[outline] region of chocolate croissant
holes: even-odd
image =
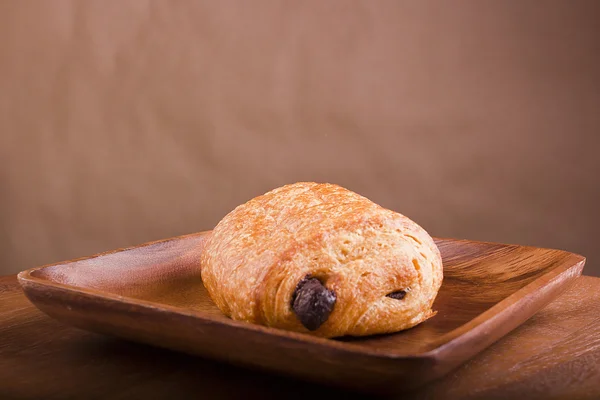
[[[443,273],[440,253],[433,240],[424,229],[405,216],[382,207],[362,196],[336,185],[303,182],[280,187],[237,207],[220,221],[208,239],[201,258],[201,275],[209,295],[223,313],[233,319],[323,337],[360,336],[394,332],[410,328],[433,316],[432,305],[442,283]]]

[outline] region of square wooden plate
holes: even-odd
[[[19,280],[28,298],[43,312],[65,323],[88,330],[181,351],[240,365],[250,366],[314,381],[374,392],[393,392],[411,389],[445,374],[508,333],[561,293],[581,272],[586,258],[565,251],[510,245],[436,238],[444,263],[444,281],[434,305],[437,315],[416,327],[400,333],[362,338],[323,339],[231,320],[223,316],[208,296],[200,277],[199,255],[209,232],[201,232],[101,254],[87,258],[30,269],[19,274]]]

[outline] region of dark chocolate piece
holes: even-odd
[[[405,296],[407,292],[406,290],[400,290],[388,294],[387,297],[394,298],[392,299],[402,300]]]
[[[316,278],[306,277],[298,284],[292,297],[292,308],[300,321],[307,329],[313,331],[319,328],[328,318],[332,311],[336,301],[336,296],[334,292],[329,290]]]

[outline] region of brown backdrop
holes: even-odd
[[[7,274],[38,265],[209,228],[238,203],[277,186],[304,179],[339,183],[416,220],[434,235],[554,247],[579,252],[589,257],[586,273],[600,275],[600,246],[596,245],[599,215],[600,48],[598,1],[411,1],[76,1],[29,2],[0,0],[0,273]]]

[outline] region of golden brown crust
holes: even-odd
[[[443,280],[441,255],[432,239],[421,227],[403,215],[386,209],[355,193],[336,185],[302,182],[278,188],[239,206],[220,221],[207,243],[201,259],[203,281],[212,299],[224,313],[234,319],[325,337],[352,335],[358,336],[399,331],[413,326],[432,316],[431,307]],[[312,333],[301,324],[291,308],[291,298],[298,283],[306,276],[318,277],[337,297],[333,311],[325,323]],[[410,288],[402,301],[385,296],[389,293]]]

